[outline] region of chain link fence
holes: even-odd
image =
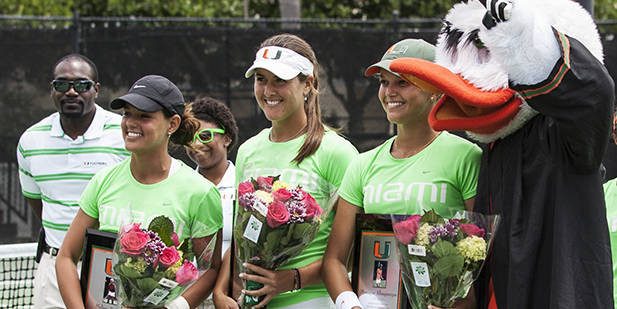
[[[0,170],[15,175],[1,174],[0,195],[0,224],[13,232],[0,234],[0,243],[35,241],[39,226],[31,213],[23,210],[23,198],[16,184],[15,151],[20,134],[29,126],[55,111],[49,96],[53,64],[61,57],[72,52],[81,52],[93,60],[99,69],[101,88],[96,103],[106,108],[112,99],[125,93],[134,81],[146,74],[157,74],[165,76],[178,85],[188,101],[203,95],[215,97],[228,105],[238,121],[240,143],[269,125],[253,99],[252,80],[244,79],[244,72],[252,62],[259,43],[271,35],[287,32],[299,35],[313,46],[320,64],[319,71],[322,112],[326,123],[337,128],[361,151],[370,149],[394,134],[394,128],[388,122],[377,98],[378,82],[363,75],[365,68],[378,60],[391,44],[403,38],[421,38],[434,43],[441,24],[439,19],[345,20],[279,19],[157,18],[118,18],[82,17],[76,15],[72,17],[26,17],[0,16],[0,80],[0,102],[5,118],[0,124],[0,164],[7,167]],[[605,48],[606,64],[613,76],[617,76],[617,41],[615,37],[617,21],[607,21],[599,24]],[[608,177],[617,177],[617,164],[607,159]],[[172,154],[192,165],[180,148]],[[4,182],[5,178],[12,183],[10,187]],[[229,157],[235,159],[235,149]]]

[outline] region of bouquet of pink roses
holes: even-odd
[[[114,264],[113,269],[120,282],[119,297],[124,307],[159,308],[180,295],[188,285],[197,279],[199,275],[209,269],[216,239],[215,235],[203,251],[196,255],[190,238],[186,239],[180,244],[172,222],[168,217],[160,216],[153,219],[147,229],[141,228],[141,223],[132,223],[122,227],[114,248]]]
[[[409,301],[413,308],[426,308],[430,305],[446,308],[452,307],[458,298],[465,298],[473,282],[477,277],[483,265],[498,223],[498,216],[485,216],[477,213],[461,212],[457,213],[458,219],[446,219],[440,216],[435,211],[431,210],[422,215],[414,215],[410,216],[392,215],[393,223],[393,229],[400,253],[401,270]]]
[[[240,266],[246,262],[268,269],[274,270],[302,252],[315,237],[319,229],[321,222],[322,209],[311,195],[303,191],[301,187],[293,187],[279,180],[279,176],[274,177],[260,177],[238,184],[238,194],[239,208],[235,226],[233,231],[237,249],[236,260]],[[252,307],[262,300],[254,297],[246,296],[242,301],[244,307]],[[262,285],[256,282],[248,281],[245,288],[249,290],[259,289]]]

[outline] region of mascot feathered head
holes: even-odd
[[[488,1],[470,0],[454,5],[446,16],[437,41],[435,63],[411,58],[397,59],[390,64],[390,70],[397,73],[410,82],[430,92],[443,95],[429,114],[429,123],[435,130],[464,130],[472,137],[482,142],[489,142],[506,136],[515,131],[537,114],[524,100],[540,93],[515,91],[512,87],[519,85],[532,85],[546,79],[562,54],[561,42],[555,33],[562,33],[580,41],[599,61],[603,61],[602,45],[595,25],[590,15],[578,3],[568,0],[496,0]]]

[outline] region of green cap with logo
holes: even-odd
[[[434,62],[435,56],[435,46],[421,39],[405,39],[398,42],[391,46],[385,53],[380,61],[368,67],[365,72],[365,76],[371,76],[377,73],[379,73],[380,69],[384,69],[393,74],[399,76],[398,74],[390,71],[389,66],[392,61],[399,58],[416,58]]]

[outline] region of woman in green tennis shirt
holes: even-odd
[[[389,62],[400,57],[410,57],[433,61],[435,53],[434,46],[422,40],[407,39],[394,44],[384,55],[381,61],[369,67],[365,74],[369,76],[379,74],[380,87],[378,96],[390,122],[397,125],[397,134],[378,147],[360,155],[351,163],[341,185],[337,212],[327,250],[324,259],[322,273],[329,292],[338,308],[362,308],[360,301],[352,291],[345,266],[354,239],[355,217],[357,213],[380,214],[402,213],[421,214],[427,210],[433,209],[439,214],[446,217],[452,216],[457,210],[472,210],[476,189],[481,152],[478,146],[447,132],[436,132],[428,125],[428,115],[435,101],[435,97],[389,71]]]
[[[84,308],[75,266],[81,254],[86,228],[95,228],[116,233],[122,225],[134,222],[147,226],[153,218],[163,215],[172,220],[179,242],[191,237],[195,252],[201,252],[216,234],[216,244],[210,269],[203,273],[181,296],[164,305],[169,309],[194,308],[209,295],[214,285],[220,264],[222,216],[221,199],[214,185],[189,167],[169,155],[167,149],[169,141],[189,146],[199,126],[199,122],[185,111],[184,99],[179,89],[170,81],[162,76],[148,75],[136,81],[127,94],[112,101],[111,108],[123,108],[121,127],[126,149],[132,153],[130,158],[116,165],[102,170],[93,177],[82,194],[79,204],[80,210],[71,225],[58,255],[56,266],[60,290],[64,301],[68,308]]]
[[[266,39],[261,45],[253,64],[245,73],[246,78],[254,76],[254,92],[257,103],[272,125],[240,145],[236,161],[236,184],[245,181],[251,177],[280,175],[281,180],[293,186],[301,185],[303,190],[311,194],[325,211],[333,202],[348,164],[357,154],[356,149],[346,140],[333,131],[324,126],[321,120],[318,91],[317,61],[314,52],[309,44],[295,35],[281,34]],[[263,288],[253,291],[245,291],[248,296],[265,296],[264,300],[255,307],[260,308],[267,304],[268,308],[327,308],[332,305],[320,275],[321,262],[333,220],[333,214],[324,220],[316,237],[300,255],[291,259],[277,270],[267,270],[248,264],[247,269],[254,274],[240,274],[241,278],[265,284]],[[213,298],[218,308],[237,308],[237,304],[225,294],[230,273],[221,270]]]

